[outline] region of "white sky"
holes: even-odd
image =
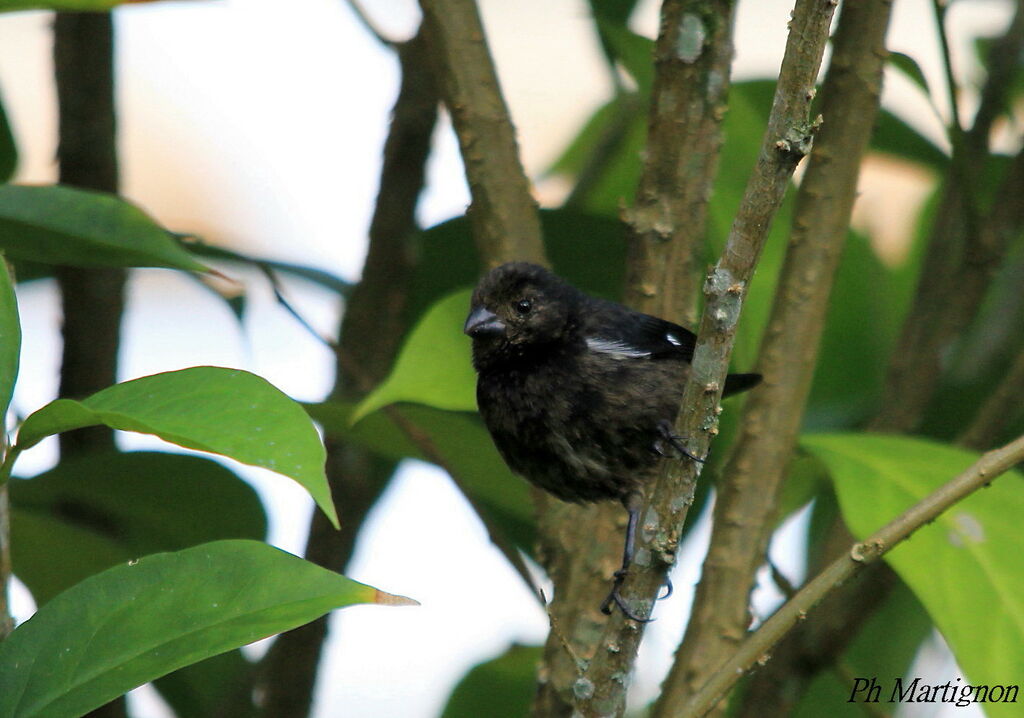
[[[358,25],[342,0],[223,0],[144,4],[118,10],[118,80],[124,192],[168,226],[257,254],[317,265],[353,279],[359,275],[397,72],[395,59]],[[547,630],[543,613],[488,542],[481,527],[443,474],[429,467],[408,465],[366,524],[350,576],[423,602],[418,609],[357,608],[336,612],[316,716],[385,716],[419,718],[435,715],[462,672],[514,642],[538,642]],[[133,274],[122,358],[122,378],[198,364],[218,364],[253,369],[298,399],[319,399],[331,384],[331,357],[280,310],[255,276],[249,276],[252,307],[244,330],[191,279],[167,271],[147,270]],[[609,87],[582,0],[482,0],[483,14],[527,168],[536,177],[602,101]],[[18,182],[54,181],[55,125],[47,13],[19,13],[0,17],[0,86],[22,153]],[[55,396],[59,346],[59,310],[51,285],[39,282],[18,292],[26,334],[15,408],[22,416]],[[682,557],[674,598],[660,604],[639,664],[635,698],[642,701],[654,694],[682,629],[705,537],[698,536]],[[782,54],[790,4],[776,0],[740,3],[736,77],[772,75]],[[420,215],[427,225],[461,213],[468,200],[455,143],[446,124],[439,132]],[[272,511],[272,542],[300,553],[311,506],[301,489],[266,472],[238,469],[259,487]],[[917,58],[935,88],[943,85],[928,0],[899,0],[890,45]],[[1006,2],[956,3],[952,12],[959,68],[970,58],[962,38],[1001,27],[1009,14]],[[419,19],[413,0],[364,0],[367,11],[390,36],[407,38]],[[296,302],[315,325],[330,333],[336,324],[337,303],[325,293],[297,283],[292,288]],[[902,77],[887,82],[886,101],[916,113],[936,137],[939,127]],[[52,444],[26,454],[17,473],[28,476],[53,462]],[[646,1],[636,15],[636,30],[654,35],[657,3]],[[801,559],[788,549],[777,560],[792,576]],[[155,439],[125,438],[125,446],[155,446]],[[559,187],[540,185],[541,199],[556,197]],[[31,602],[19,591],[20,616],[27,617]],[[757,603],[764,611],[776,597],[761,591]],[[146,716],[160,716],[159,707],[143,699]]]

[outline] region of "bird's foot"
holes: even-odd
[[[641,617],[634,614],[627,605],[620,593],[621,586],[627,574],[626,570],[620,570],[615,572],[613,586],[607,597],[605,598],[600,607],[601,612],[606,615],[610,615],[612,611],[612,604],[616,605],[627,618],[642,623],[648,623],[654,619]]]
[[[627,574],[626,570],[615,571],[613,587],[600,606],[601,612],[606,615],[611,615],[613,603],[619,608],[627,618],[642,623],[652,622],[654,618],[645,618],[635,615],[627,605],[620,593],[620,589]],[[673,586],[671,581],[667,576],[664,585],[666,589],[665,593],[657,598],[657,600],[664,600],[673,594]]]
[[[684,444],[685,438],[675,434],[671,423],[666,420],[662,420],[657,426],[659,437],[654,444],[654,451],[663,457],[667,457],[668,453],[665,449],[664,443],[670,445],[677,453],[679,457],[685,457],[699,463],[705,463],[709,455],[700,458],[688,450]]]

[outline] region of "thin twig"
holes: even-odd
[[[14,623],[9,603],[9,586],[12,569],[10,549],[10,508],[7,483],[1,483],[0,488],[0,643],[13,631]]]
[[[853,545],[850,550],[832,563],[806,585],[744,642],[734,656],[717,670],[679,715],[685,718],[697,718],[706,714],[749,669],[768,660],[773,646],[830,592],[879,559],[920,528],[934,520],[950,507],[986,485],[1024,459],[1024,435],[1009,444],[987,453],[965,471],[908,509],[864,541]]]
[[[371,35],[381,44],[386,47],[394,49],[400,43],[387,37],[376,25],[367,13],[358,0],[344,0],[357,19],[367,32]]]

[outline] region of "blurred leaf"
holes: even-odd
[[[378,591],[260,542],[239,540],[210,543],[173,553],[156,554],[109,569],[82,582],[53,599],[0,644],[0,715],[12,718],[74,718],[172,670],[308,622],[333,609],[359,603],[409,604],[409,600]]]
[[[780,494],[776,519],[776,526],[780,525],[789,517],[808,504],[818,496],[829,477],[826,466],[813,456],[796,455],[791,462]]]
[[[17,147],[5,109],[2,97],[0,97],[0,184],[9,182],[17,169],[18,159]]]
[[[181,244],[189,253],[202,257],[258,267],[265,271],[272,270],[306,280],[347,297],[356,285],[322,269],[286,262],[251,256],[197,240],[188,235],[176,235]]]
[[[835,430],[853,426],[864,419],[876,407],[881,395],[888,359],[897,336],[902,313],[896,310],[897,303],[893,296],[892,274],[879,260],[866,237],[851,230],[845,243],[833,287],[804,423],[811,430]],[[872,287],[872,291],[865,291],[865,287]]]
[[[611,49],[612,56],[617,59],[636,82],[642,96],[650,96],[654,78],[654,41],[631,31],[625,25],[598,15],[596,20],[603,46]]]
[[[882,109],[878,113],[870,145],[871,150],[910,161],[943,174],[948,170],[950,158],[944,151],[902,119],[888,110]]]
[[[637,4],[637,0],[588,0],[591,12],[596,24],[601,21],[623,27],[627,26],[629,18]],[[616,58],[614,50],[599,30],[597,35],[601,41],[603,51],[610,65],[614,65]]]
[[[61,592],[87,578],[117,564],[126,562],[139,554],[133,552],[124,544],[86,524],[69,522],[47,511],[13,505],[11,509],[11,552],[13,572],[29,589],[38,605],[43,605]],[[12,485],[19,483],[12,479]]]
[[[159,0],[1,0],[0,5],[0,12],[6,12],[24,10],[58,10],[81,11],[104,11],[109,10],[119,5],[130,4],[140,4],[161,1]]]
[[[169,233],[135,205],[114,195],[62,186],[37,186],[1,185],[0,190],[0,246],[12,259],[75,266],[121,266],[164,267],[195,271],[207,271],[206,267],[198,262],[175,241]]]
[[[476,409],[475,389],[476,379],[471,362],[471,342],[462,332],[470,304],[470,290],[462,290],[439,301],[431,307],[412,330],[401,349],[391,374],[356,407],[352,417],[353,423],[387,405],[399,402],[412,402],[449,410],[472,411]]]
[[[595,147],[609,131],[612,127],[620,122],[624,111],[629,108],[629,119],[634,120],[638,103],[635,95],[620,93],[600,107],[588,118],[581,129],[558,158],[550,166],[544,174],[560,174],[577,175],[587,164],[589,156],[593,153]]]
[[[0,436],[6,432],[6,417],[18,373],[21,344],[21,332],[17,301],[10,274],[2,253],[0,253]]]
[[[150,434],[184,447],[223,455],[243,463],[269,469],[293,479],[306,489],[336,527],[337,519],[324,471],[325,450],[308,416],[299,405],[262,378],[244,371],[217,367],[194,367],[187,369],[157,374],[114,385],[80,401],[61,399],[52,402],[30,415],[20,427],[16,447],[23,450],[31,447],[47,436],[85,426],[105,425],[114,429]]]
[[[776,87],[774,81],[753,81],[734,84],[730,91],[730,107],[723,126],[724,142],[714,189],[709,205],[707,259],[709,264],[715,261],[723,249],[748,181],[759,155]],[[789,191],[772,224],[771,232],[748,290],[733,352],[733,365],[746,372],[755,362],[761,337],[769,317],[778,277],[785,253],[794,202],[794,192]]]
[[[512,646],[502,655],[473,667],[456,685],[442,714],[442,718],[477,718],[484,716],[491,718],[522,718],[528,714],[536,687],[536,670],[542,654],[542,646],[525,646],[516,644]]]
[[[1024,598],[1024,578],[1019,559],[1019,517],[1024,514],[1024,476],[1012,471],[987,488],[966,498],[884,557],[922,602],[949,644],[959,664],[973,683],[1012,684],[1024,670]],[[948,446],[915,438],[864,434],[804,435],[800,443],[829,467],[844,519],[856,537],[863,539],[976,461],[978,455]],[[994,703],[986,705],[989,716],[1016,715],[1017,709]]]
[[[548,255],[556,272],[577,286],[602,296],[617,298],[621,295],[625,246],[623,225],[618,220],[571,210],[542,210],[540,214]],[[414,323],[437,301],[457,290],[476,285],[481,273],[478,256],[471,235],[468,221],[464,216],[450,220],[424,231],[420,238],[420,257],[411,282],[411,291],[406,311],[410,323]],[[465,319],[465,314],[458,324],[460,331]],[[468,314],[468,301],[465,310]]]
[[[396,408],[429,442],[460,489],[466,493],[473,505],[488,513],[488,525],[497,527],[526,554],[534,554],[536,534],[533,507],[525,480],[513,474],[499,455],[479,417],[472,414],[444,411],[421,405],[403,404]],[[306,406],[312,417],[322,425],[327,435],[352,440],[385,457],[395,459],[411,458],[433,462],[433,458],[425,455],[384,412],[371,413],[353,426],[351,420],[351,406],[337,401]]]
[[[876,676],[883,685],[890,685],[893,678],[906,676],[921,644],[930,631],[932,624],[927,612],[910,590],[900,582],[887,600],[866,622],[838,662],[843,669],[856,677]],[[792,714],[793,718],[818,718],[824,714],[832,718],[865,718],[864,704],[848,702],[853,686],[836,671],[819,671],[798,703]]]
[[[88,576],[130,557],[183,548],[219,539],[236,538],[264,539],[267,519],[257,493],[228,469],[211,460],[199,457],[155,452],[116,453],[111,452],[62,461],[58,466],[32,479],[11,479],[10,498],[14,513],[12,524],[12,558],[14,571],[28,587],[39,605]],[[74,554],[75,561],[64,560]]]
[[[254,664],[247,659],[240,650],[232,650],[179,669],[154,681],[153,685],[178,716],[200,718],[219,718],[223,716],[253,716],[258,713],[253,699]]]
[[[895,51],[889,51],[888,63],[895,68],[917,86],[932,103],[934,96],[929,87],[926,77],[917,62],[911,57],[903,53]]]

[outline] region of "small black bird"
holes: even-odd
[[[641,620],[628,611],[618,592],[631,562],[643,484],[653,477],[659,458],[670,448],[697,461],[672,431],[697,337],[677,324],[632,310],[621,304],[588,296],[541,266],[517,261],[497,267],[484,276],[474,291],[464,332],[472,338],[473,363],[478,374],[477,397],[480,413],[501,455],[513,471],[564,501],[581,503],[613,499],[621,501],[629,513],[623,562],[601,611],[608,614],[614,601],[630,619]],[[734,374],[726,378],[725,396],[754,386],[762,378],[756,374]]]

